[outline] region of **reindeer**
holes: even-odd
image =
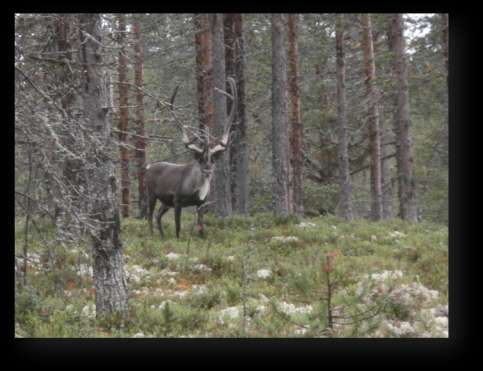
[[[230,86],[233,103],[221,140],[210,141],[210,136],[208,128],[204,129],[203,137],[195,136],[190,140],[186,127],[179,122],[175,114],[173,105],[177,90],[175,89],[170,102],[170,111],[181,128],[182,134],[182,140],[186,148],[194,154],[194,160],[186,164],[177,164],[166,162],[158,162],[146,165],[146,181],[149,225],[151,234],[153,233],[152,219],[157,199],[161,204],[157,217],[157,223],[161,238],[165,238],[161,223],[162,217],[170,208],[174,208],[175,216],[176,236],[179,240],[181,213],[182,207],[197,206],[197,225],[200,236],[204,235],[203,224],[203,211],[210,189],[210,183],[215,167],[215,162],[227,148],[229,140],[231,126],[234,120],[237,102],[237,95],[235,81],[230,76],[227,80]]]

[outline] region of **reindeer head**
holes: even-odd
[[[221,155],[227,148],[229,144],[231,126],[233,124],[237,107],[237,96],[235,80],[230,77],[227,80],[230,86],[232,95],[229,95],[233,102],[229,116],[225,125],[221,140],[211,136],[209,132],[209,127],[206,127],[204,130],[194,129],[184,125],[180,125],[182,132],[182,140],[186,148],[193,152],[195,159],[199,164],[204,175],[210,176],[214,170],[215,166],[215,161],[219,159]],[[174,98],[176,94],[177,87],[171,99],[171,107],[173,107]]]

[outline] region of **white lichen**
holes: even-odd
[[[166,254],[166,258],[169,260],[175,260],[179,259],[181,255],[176,253],[171,252],[171,253]]]
[[[313,228],[318,226],[314,223],[308,222],[302,222],[298,224],[295,226],[302,228]]]
[[[89,304],[85,306],[84,306],[81,312],[81,315],[85,317],[90,318],[92,319],[96,317],[96,309],[95,304]]]
[[[294,304],[283,301],[277,304],[277,309],[282,312],[288,315],[297,314],[307,314],[311,312],[312,312],[313,308],[311,305],[307,305],[296,307]]]
[[[240,309],[236,306],[232,306],[234,307],[228,307],[224,309],[219,311],[218,316],[218,322],[221,324],[225,324],[226,319],[227,320],[234,320],[240,317]]]
[[[259,269],[256,274],[258,278],[263,279],[269,278],[272,274],[271,270],[265,269]]]
[[[193,270],[199,272],[208,272],[208,273],[212,271],[212,269],[204,264],[202,264],[200,263],[193,266]]]
[[[274,242],[282,242],[284,243],[294,241],[294,242],[299,240],[299,238],[295,236],[273,236],[271,240]]]

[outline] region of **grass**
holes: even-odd
[[[184,212],[180,240],[174,239],[174,223],[169,213],[163,221],[166,239],[161,241],[158,234],[149,235],[147,221],[132,219],[122,220],[122,236],[130,297],[128,320],[111,327],[87,313],[86,307],[95,303],[92,278],[87,274],[80,274],[80,265],[90,265],[87,246],[80,245],[65,249],[56,248],[55,252],[63,263],[57,267],[46,266],[43,260],[48,248],[36,232],[32,232],[30,252],[41,256],[39,263],[30,262],[26,288],[17,286],[15,306],[16,335],[27,337],[128,337],[132,336],[173,337],[276,337],[327,336],[326,273],[323,269],[326,253],[338,251],[331,275],[334,307],[346,305],[348,314],[362,302],[355,292],[355,287],[364,275],[385,271],[402,270],[405,283],[419,282],[428,288],[439,292],[437,304],[447,304],[448,290],[448,235],[446,226],[425,223],[409,224],[397,219],[374,223],[364,220],[357,220],[347,223],[331,215],[301,221],[315,224],[303,229],[294,218],[275,218],[270,214],[259,214],[249,217],[234,217],[221,221],[210,215],[205,216],[205,238],[198,237],[194,231],[194,214]],[[383,317],[377,315],[365,323],[338,326],[329,336],[370,336],[376,332]],[[313,310],[309,313],[282,314],[276,307],[284,302],[299,308],[310,305]],[[20,220],[16,224],[16,254],[20,257],[23,245],[23,226]],[[388,308],[384,318],[407,319],[407,312]],[[270,270],[271,275],[262,279],[256,275],[260,269]],[[278,236],[293,236],[289,241],[276,240]],[[169,259],[174,254],[178,254],[178,259]],[[46,234],[53,232],[44,226]]]

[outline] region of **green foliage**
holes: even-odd
[[[92,316],[94,298],[90,290],[93,281],[88,277],[78,277],[78,263],[85,264],[88,260],[78,258],[84,248],[66,250],[64,272],[59,276],[64,286],[63,293],[53,289],[52,272],[38,273],[37,278],[28,280],[29,286],[15,290],[16,335],[29,337],[123,337],[236,336],[275,337],[296,336],[327,336],[326,276],[322,268],[326,253],[333,251],[339,252],[331,277],[334,308],[343,307],[345,315],[356,316],[362,311],[359,307],[368,293],[357,293],[356,287],[365,275],[379,272],[401,270],[407,283],[418,282],[439,293],[439,302],[446,303],[448,295],[448,238],[447,227],[429,222],[410,224],[397,219],[374,223],[361,219],[347,223],[333,216],[305,219],[301,225],[293,219],[274,218],[271,214],[258,214],[245,218],[238,217],[222,222],[208,215],[205,239],[185,231],[179,241],[170,236],[162,242],[157,234],[150,237],[145,220],[124,219],[121,226],[130,297],[130,309],[127,318],[107,322]],[[415,314],[411,308],[394,302],[384,306],[380,300],[382,312],[363,321],[335,328],[329,336],[375,336],[388,318],[401,321],[412,320]],[[292,315],[272,309],[280,305],[296,309]],[[31,245],[40,253],[44,247],[37,239]],[[308,305],[313,309],[306,313],[296,311]],[[256,275],[262,269],[271,273],[266,277]],[[186,212],[186,225],[195,217]],[[246,309],[245,328],[243,328],[243,304]],[[15,240],[18,247],[22,246],[22,235]],[[221,320],[221,313],[226,310],[230,312]],[[167,227],[172,227],[173,220],[166,220]],[[272,237],[288,238],[285,243]],[[245,258],[245,269],[241,263]]]

